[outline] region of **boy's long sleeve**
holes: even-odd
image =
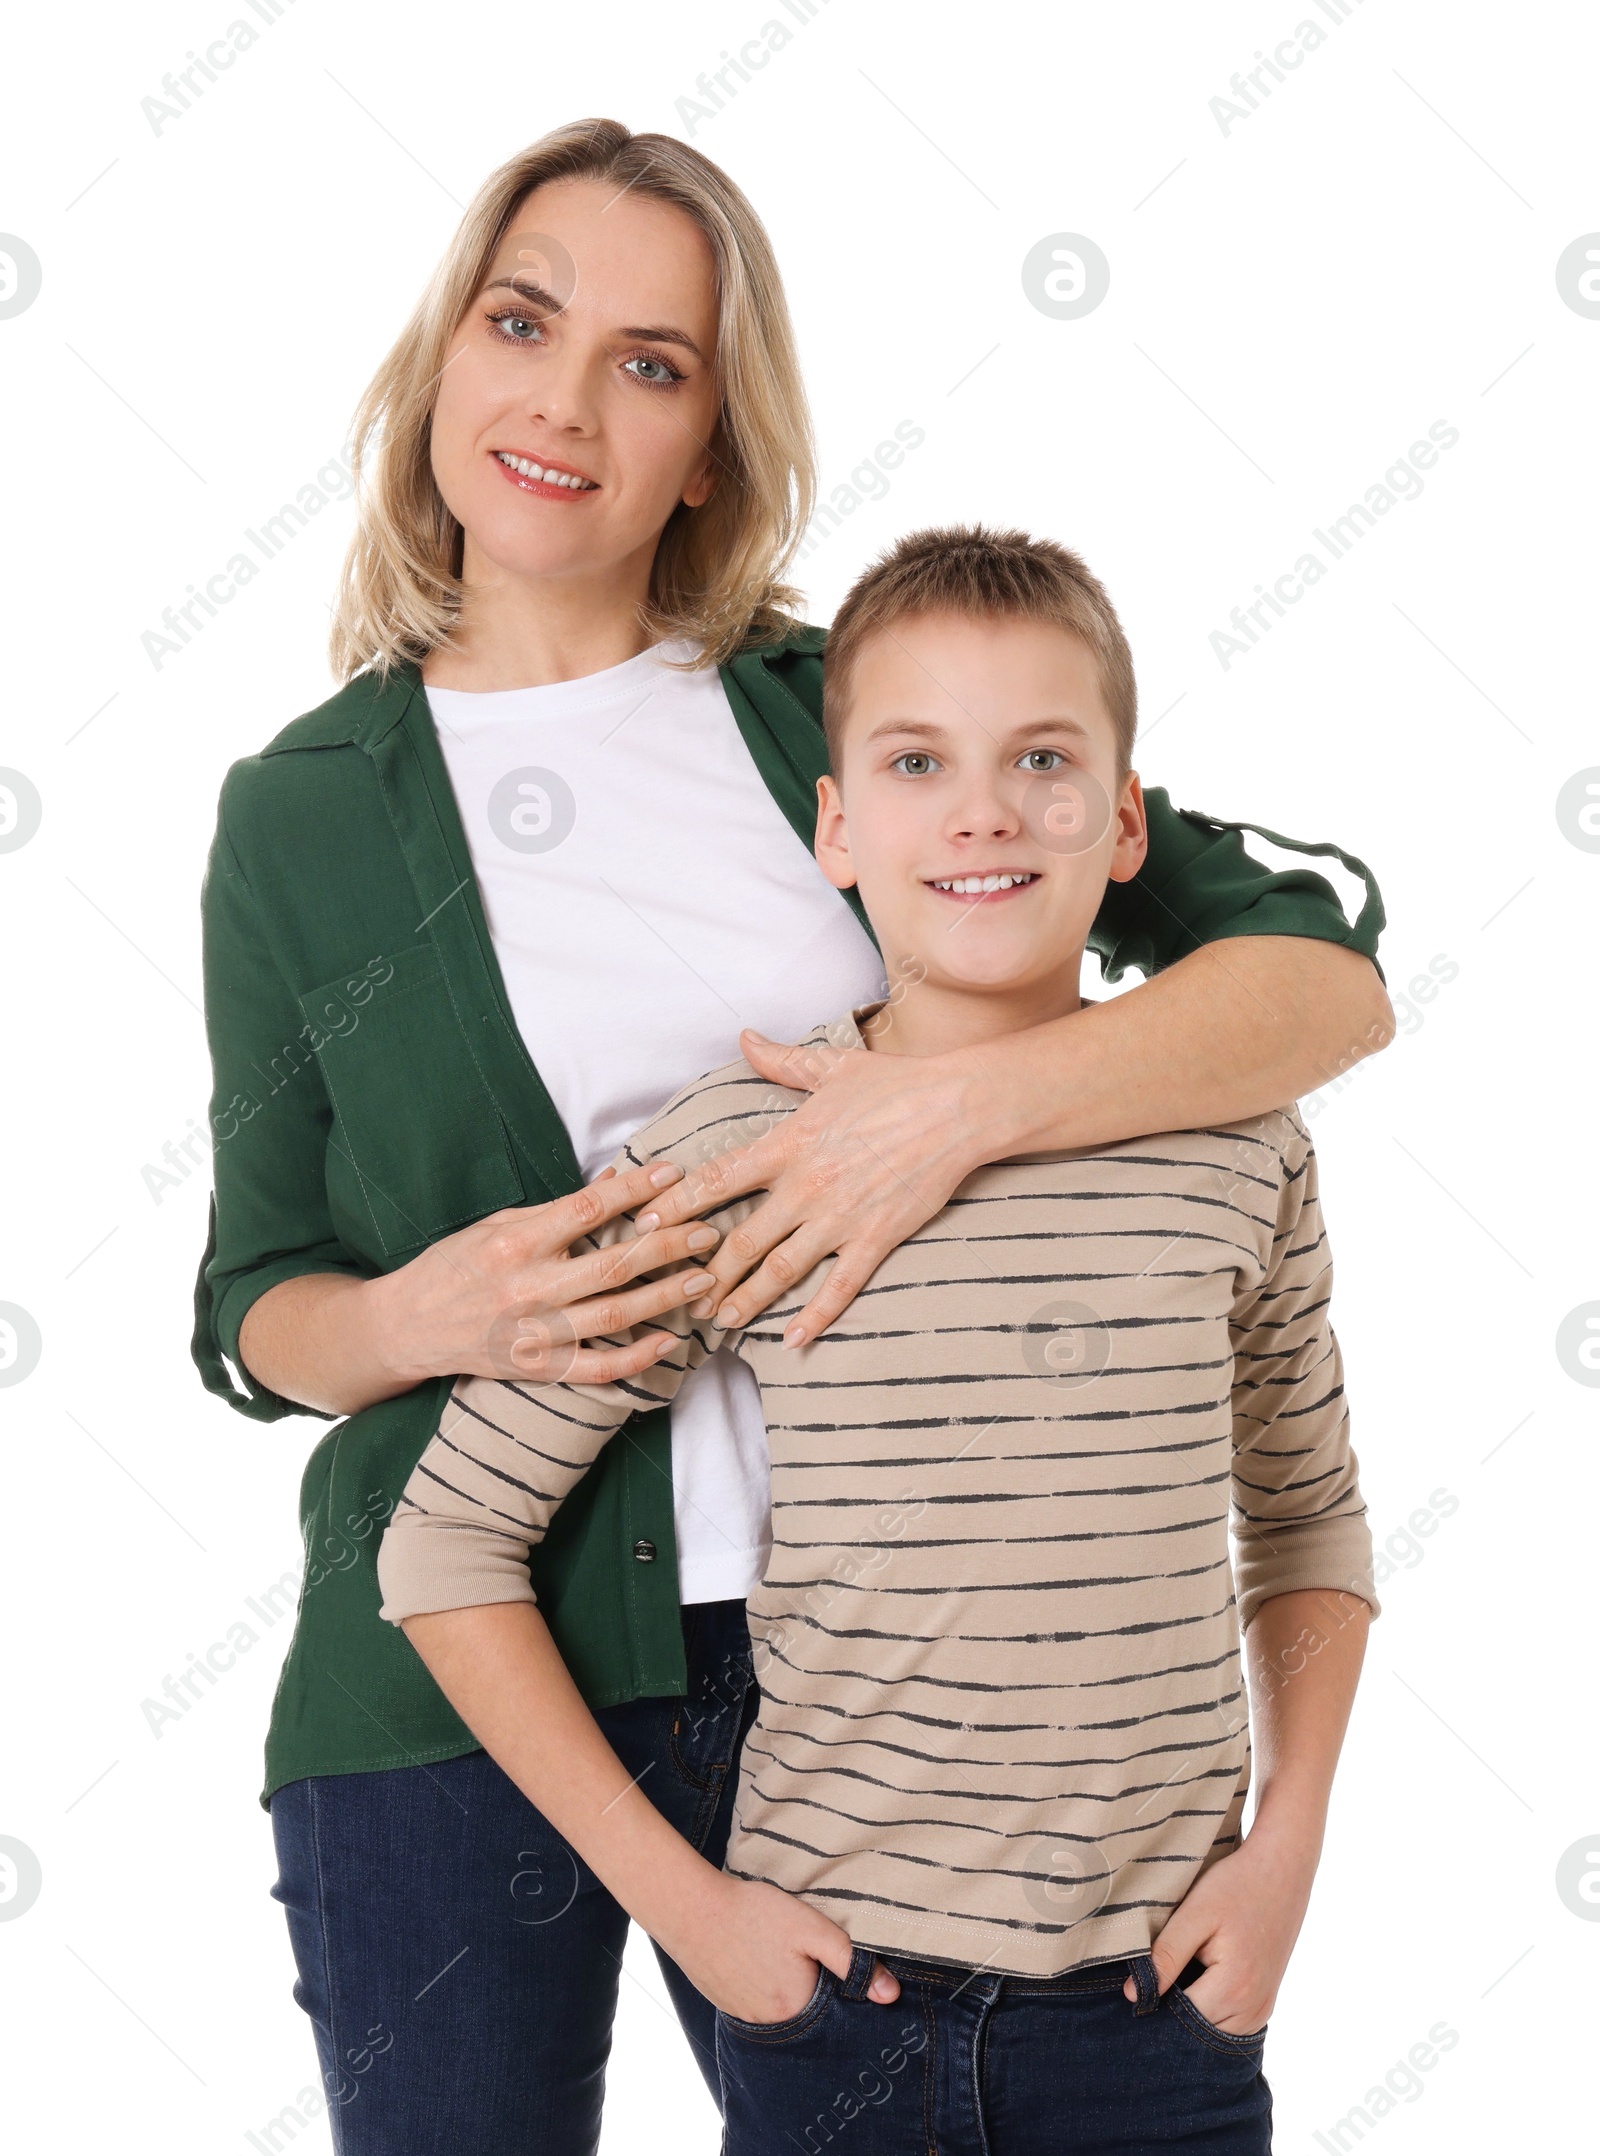
[[[1330,1322],[1331,1262],[1318,1199],[1316,1157],[1297,1115],[1290,1117],[1297,1141],[1284,1149],[1285,1176],[1266,1275],[1237,1298],[1231,1324],[1235,1351],[1233,1490],[1236,1588],[1241,1628],[1247,1627],[1265,1601],[1288,1592],[1314,1587],[1351,1592],[1380,1608],[1371,1578],[1372,1548],[1349,1429],[1340,1350]]]
[[[608,1344],[624,1344],[643,1335],[674,1334],[673,1352],[636,1377],[611,1385],[520,1382],[465,1376],[457,1379],[435,1435],[414,1468],[383,1539],[377,1562],[382,1617],[390,1622],[449,1609],[536,1600],[528,1569],[528,1550],[542,1539],[559,1505],[633,1413],[671,1403],[688,1373],[718,1349],[727,1337],[710,1319],[695,1322],[679,1309],[642,1327],[608,1337]],[[687,1170],[748,1139],[804,1095],[766,1086],[753,1121],[748,1093],[761,1083],[740,1063],[743,1079],[719,1086],[720,1072],[683,1089],[624,1147],[612,1164],[619,1170],[653,1160],[669,1159]],[[723,1233],[753,1212],[760,1198],[748,1194],[705,1216]],[[633,1232],[630,1221],[614,1221],[573,1245],[576,1253],[621,1242]],[[722,1114],[716,1106],[722,1092],[733,1095],[737,1108]]]
[[[378,1565],[382,1618],[396,1623],[421,1613],[535,1599],[527,1562],[529,1548],[541,1541],[557,1508],[614,1434],[636,1410],[669,1401],[686,1370],[685,1340],[673,1358],[632,1380],[609,1386],[517,1383],[478,1377],[458,1378],[437,1431],[411,1475],[381,1544]]]

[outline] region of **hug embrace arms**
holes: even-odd
[[[516,1313],[569,1299],[562,1253],[596,1216],[567,1134],[516,1033],[420,675],[406,667],[355,681],[229,773],[206,881],[203,922],[214,1114],[234,1118],[215,1150],[213,1219],[197,1282],[194,1355],[206,1386],[258,1421],[311,1411],[346,1417],[310,1454],[300,1492],[307,1563],[337,1561],[304,1600],[268,1731],[266,1796],[304,1775],[388,1769],[471,1751],[474,1741],[400,1637],[377,1621],[376,1537],[358,1526],[393,1509],[457,1374],[515,1376]],[[825,1085],[740,1158],[766,1203],[710,1259],[723,1296],[809,1217],[861,1278],[985,1159],[1255,1113],[1318,1086],[1389,1039],[1388,1005],[1373,962],[1384,915],[1374,879],[1350,856],[1368,894],[1354,925],[1315,870],[1270,870],[1250,857],[1236,827],[1178,810],[1148,791],[1149,857],[1135,879],[1110,887],[1089,939],[1114,979],[1130,965],[1153,976],[1131,993],[983,1052],[923,1060],[752,1049],[773,1081],[830,1064]],[[641,1405],[625,1446],[607,1449],[533,1562],[541,1607],[586,1696],[597,1702],[681,1691],[685,1672],[678,1614],[668,1417]],[[802,630],[721,670],[748,748],[787,822],[809,849],[827,754],[821,723],[821,631]],[[354,1338],[379,1342],[354,1375],[306,1400],[271,1383],[272,1357],[240,1346],[285,1290],[308,1293],[283,1321],[302,1343],[322,1338],[336,1373]],[[716,1197],[693,1170],[655,1203],[677,1245],[645,1254],[688,1261],[687,1222]],[[313,1055],[294,1045],[334,990],[352,1013]],[[847,1193],[831,1170],[841,1150],[853,1160]],[[752,1281],[735,1300],[740,1320],[756,1315]],[[367,1699],[383,1726],[350,1707]]]

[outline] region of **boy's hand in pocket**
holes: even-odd
[[[803,2011],[816,1989],[819,1963],[841,1979],[849,1973],[853,1947],[846,1932],[803,1901],[765,1882],[738,1880],[719,1873],[715,1891],[702,1899],[683,1937],[660,1941],[704,1996],[732,2018],[757,2024],[787,2021]],[[889,2004],[900,1994],[897,1979],[879,1963],[867,1994],[876,2003]]]

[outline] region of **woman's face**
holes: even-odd
[[[680,500],[696,507],[709,497],[719,473],[710,445],[716,420],[714,266],[708,242],[690,217],[668,203],[584,179],[540,186],[525,197],[454,337],[441,375],[431,434],[431,465],[445,501],[466,532],[464,573],[469,583],[495,571],[524,580],[647,573],[661,530]],[[512,469],[509,458],[536,468],[532,474]]]

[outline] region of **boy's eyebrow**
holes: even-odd
[[[1047,732],[1069,733],[1085,741],[1093,740],[1091,730],[1081,721],[1067,714],[1055,713],[1026,719],[1007,728],[999,738],[1003,743]],[[908,735],[940,739],[948,738],[952,728],[934,719],[918,716],[897,716],[882,720],[870,728],[864,738],[868,743],[892,735]]]
[[[563,312],[564,303],[531,278],[512,275],[492,280],[484,287],[485,291],[507,288],[532,301],[548,314]],[[624,326],[614,333],[625,339],[670,343],[687,350],[704,363],[704,355],[698,345],[685,331],[669,326]]]

